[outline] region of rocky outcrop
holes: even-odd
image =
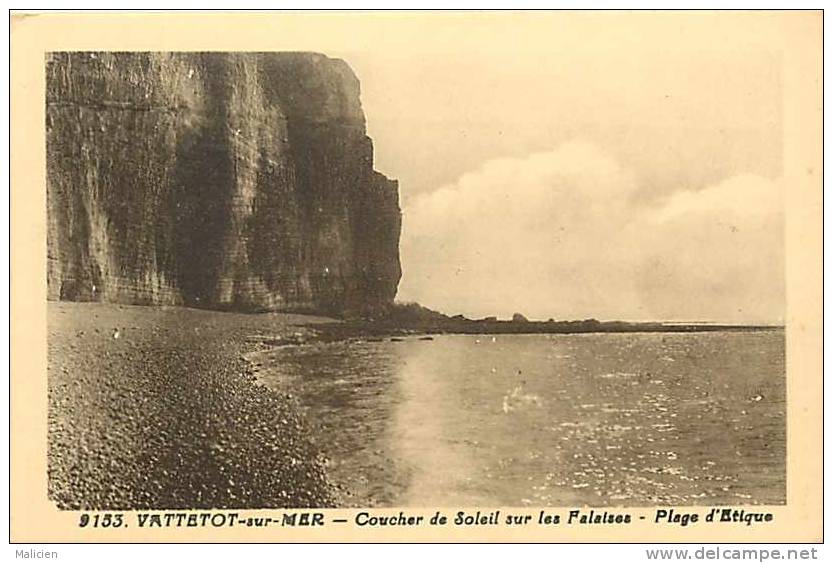
[[[359,99],[359,81],[345,62],[314,53],[51,53],[46,60],[47,110],[48,292],[51,299],[105,301],[138,304],[173,304],[241,310],[309,310],[340,314],[372,314],[386,308],[394,298],[400,275],[398,248],[400,221],[397,183],[373,170],[373,148]]]

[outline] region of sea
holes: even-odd
[[[783,329],[686,333],[455,335],[412,336],[378,341],[348,341],[276,347],[260,355],[260,383],[292,395],[299,404],[326,459],[329,476],[344,488],[348,506],[563,506],[750,505],[786,503],[786,451],[785,342]]]

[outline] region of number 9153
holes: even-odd
[[[124,526],[123,515],[119,513],[111,514],[107,513],[103,514],[92,514],[82,513],[79,522],[79,527],[83,528],[88,526],[96,528],[116,528]]]

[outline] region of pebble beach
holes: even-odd
[[[333,321],[325,318],[275,313],[250,315],[168,307],[146,307],[91,303],[50,302],[48,308],[48,496],[62,509],[91,510],[324,507],[337,506],[338,489],[327,480],[324,460],[291,394],[276,392],[258,384],[247,354],[262,348],[269,339],[304,338],[314,324]]]

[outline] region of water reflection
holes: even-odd
[[[784,503],[785,431],[783,332],[682,334],[441,336],[432,341],[341,343],[277,349],[265,356],[263,382],[295,392],[318,430],[320,443],[332,460],[331,474],[355,493],[353,504],[412,506],[726,504]]]

